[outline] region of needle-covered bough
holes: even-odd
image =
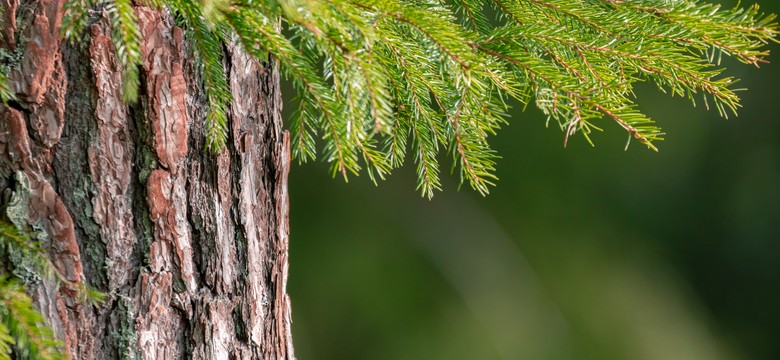
[[[740,102],[732,87],[736,79],[722,74],[721,56],[728,55],[744,63],[758,66],[768,54],[766,46],[779,31],[773,14],[761,14],[757,5],[725,9],[711,3],[689,0],[401,0],[148,0],[147,6],[166,8],[175,16],[190,37],[202,63],[202,76],[209,103],[206,148],[216,152],[224,146],[228,132],[226,109],[231,96],[222,66],[222,43],[234,36],[250,54],[266,60],[271,54],[298,91],[297,111],[291,124],[294,154],[301,162],[314,158],[320,141],[322,156],[330,162],[333,174],[358,174],[364,169],[372,179],[382,178],[412,155],[417,166],[419,191],[429,197],[440,188],[439,151],[450,152],[462,180],[484,195],[493,183],[496,155],[487,140],[507,120],[508,100],[513,97],[523,104],[533,103],[564,130],[566,140],[576,132],[586,136],[606,122],[618,123],[634,139],[654,150],[663,133],[636,105],[633,87],[639,81],[653,81],[661,91],[682,96],[716,109],[723,116],[736,112]],[[124,97],[130,102],[138,96],[139,30],[130,0],[70,0],[62,31],[72,41],[84,36],[89,11],[102,8],[111,18],[116,55],[124,70]]]

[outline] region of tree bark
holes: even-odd
[[[236,42],[224,45],[224,66],[234,98],[229,110],[230,130],[227,148],[215,156],[204,151],[204,120],[207,108],[196,59],[187,40],[170,15],[152,8],[135,7],[143,35],[140,100],[132,105],[121,101],[122,73],[115,58],[107,19],[95,12],[84,41],[69,46],[59,36],[64,0],[2,0],[2,60],[11,67],[11,85],[17,100],[0,109],[0,215],[20,227],[36,231],[58,270],[74,283],[85,282],[110,295],[105,304],[92,305],[79,301],[75,289],[44,281],[21,262],[9,264],[15,274],[34,286],[34,299],[73,359],[294,359],[290,330],[290,302],[286,292],[288,264],[288,206],[289,136],[282,129],[278,66],[271,61],[261,62],[251,59]]]

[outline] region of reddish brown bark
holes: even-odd
[[[78,302],[75,290],[31,278],[35,300],[74,359],[293,359],[289,299],[286,293],[288,228],[287,174],[289,170],[289,138],[282,129],[278,69],[273,63],[253,61],[235,43],[225,44],[225,69],[235,100],[229,108],[230,132],[227,148],[218,155],[203,153],[203,123],[207,109],[197,65],[188,43],[169,15],[149,8],[136,7],[143,38],[140,99],[135,105],[122,102],[122,71],[117,65],[106,19],[92,18],[87,44],[65,45],[58,36],[64,0],[0,0],[3,8],[0,47],[16,57],[11,66],[11,86],[18,100],[0,108],[0,190],[3,194],[0,217],[40,232],[57,268],[72,282],[86,282],[110,295],[109,301],[96,307]]]

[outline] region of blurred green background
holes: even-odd
[[[780,46],[773,44],[771,62],[758,69],[728,62],[729,73],[743,79],[743,107],[738,118],[725,120],[682,99],[659,94],[652,86],[640,86],[638,93],[643,110],[657,120],[668,134],[656,154],[635,142],[625,151],[626,133],[604,119],[605,132],[595,134],[596,148],[592,148],[578,135],[563,149],[563,133],[555,126],[545,129],[545,119],[536,109],[516,113],[492,143],[503,157],[498,164],[499,183],[486,198],[465,187],[458,192],[457,178],[446,175],[444,190],[428,202],[415,191],[414,166],[410,163],[376,188],[364,175],[347,183],[330,177],[325,163],[294,166],[290,177],[291,212],[291,264],[289,288],[293,303],[293,330],[297,355],[301,359],[780,359],[780,110]],[[780,13],[778,1],[762,0],[763,10]]]

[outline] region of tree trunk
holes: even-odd
[[[234,43],[224,45],[225,69],[234,98],[229,110],[230,130],[227,148],[217,155],[204,152],[204,120],[207,109],[196,59],[185,37],[170,15],[150,8],[135,7],[141,27],[143,60],[139,102],[128,105],[121,100],[122,73],[115,59],[107,20],[96,11],[85,40],[69,46],[58,36],[64,0],[3,0],[1,57],[11,68],[11,86],[18,99],[0,110],[0,184],[3,218],[35,232],[49,250],[55,266],[72,282],[85,282],[110,295],[105,304],[93,305],[80,302],[74,289],[41,280],[20,262],[11,264],[15,274],[34,286],[34,299],[73,359],[294,359],[290,330],[290,307],[286,289],[288,258],[288,205],[289,137],[282,129],[278,68],[274,63],[253,61]]]

